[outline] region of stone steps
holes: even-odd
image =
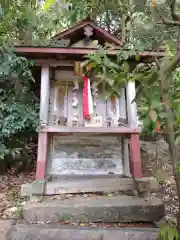
[[[72,221],[99,222],[107,222],[112,223],[119,222],[123,223],[144,222],[150,222],[159,221],[164,215],[164,206],[162,201],[158,199],[147,200],[133,196],[114,196],[110,197],[108,196],[86,197],[81,196],[70,199],[60,200],[54,200],[44,201],[40,203],[29,203],[26,205],[24,207],[23,213],[25,221],[29,223],[36,223],[40,222],[47,223],[55,223],[59,221],[63,221],[68,220]]]
[[[108,177],[102,176],[95,176],[93,177],[89,175],[87,176],[75,176],[77,177],[69,176],[67,179],[67,176],[61,176],[61,179],[54,181],[55,180],[50,181],[50,179],[45,183],[35,181],[31,183],[23,184],[21,188],[21,196],[42,195],[53,195],[73,193],[85,193],[102,192],[109,193],[121,191],[133,191],[138,189],[139,192],[144,193],[148,192],[151,190],[157,189],[158,185],[156,178],[150,177],[146,178],[146,177],[134,180],[133,178],[122,178],[118,175],[109,175]]]
[[[131,229],[126,228],[122,229],[114,229],[92,228],[69,227],[63,227],[56,225],[40,225],[32,224],[26,225],[22,224],[20,225],[16,225],[11,228],[7,235],[7,240],[28,240],[26,239],[35,240],[45,240],[43,239],[50,240],[76,240],[74,239],[81,240],[110,240],[108,239],[117,240],[156,240],[158,233],[158,229],[137,229],[129,228]]]

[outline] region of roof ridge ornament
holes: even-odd
[[[84,35],[89,38],[90,37],[93,35],[93,28],[90,26],[85,26],[84,29]]]

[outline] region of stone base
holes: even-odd
[[[15,226],[15,222],[17,221],[13,220],[0,220],[0,240],[5,240],[6,238],[6,236],[8,232],[11,228],[14,224]]]
[[[34,240],[45,240],[43,239],[50,240],[76,240],[74,239],[83,240],[110,240],[108,239],[117,240],[156,240],[158,233],[158,229],[122,229],[114,229],[82,228],[75,228],[55,226],[35,225],[16,225],[10,230],[8,235],[7,240],[25,240],[29,239]]]
[[[110,193],[120,191],[132,191],[137,190],[141,193],[145,193],[157,188],[158,184],[156,179],[152,177],[146,177],[137,179],[129,178],[123,178],[120,176],[113,175],[110,177],[82,176],[70,177],[70,175],[68,179],[64,179],[57,181],[48,181],[44,183],[35,181],[27,184],[23,184],[21,188],[21,196],[43,195],[53,195],[69,193],[102,192]]]
[[[119,222],[123,223],[140,222],[150,222],[159,221],[163,217],[165,212],[164,205],[162,201],[158,199],[146,200],[142,198],[127,196],[118,196],[110,197],[99,196],[95,197],[90,197],[86,198],[80,197],[76,197],[71,199],[61,200],[53,200],[40,203],[28,203],[24,208],[24,218],[27,222],[31,223],[46,222],[50,222],[54,223],[59,221],[70,220],[75,221],[98,222],[107,222],[112,223]]]

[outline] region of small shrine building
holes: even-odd
[[[40,122],[41,126],[38,135],[38,146],[36,176],[36,180],[39,181],[49,178],[75,177],[81,179],[89,178],[89,179],[113,176],[125,177],[142,178],[139,135],[141,130],[138,125],[136,102],[133,102],[135,96],[135,82],[129,82],[121,91],[119,99],[116,99],[115,109],[111,100],[105,100],[101,89],[96,89],[93,79],[87,76],[81,78],[77,73],[78,64],[84,60],[84,56],[96,50],[98,46],[95,43],[95,39],[102,46],[109,44],[113,45],[114,49],[109,51],[109,56],[113,58],[122,46],[122,41],[96,25],[91,20],[83,20],[72,27],[58,34],[53,39],[57,42],[57,47],[48,47],[16,46],[16,53],[29,59],[34,61],[35,66],[41,67],[40,86]],[[140,52],[141,60],[155,56],[159,57],[163,56],[163,52]],[[46,193],[53,194],[62,192],[57,187]]]

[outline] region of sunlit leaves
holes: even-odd
[[[45,11],[49,10],[49,9],[55,2],[55,0],[45,0],[43,4],[42,5],[42,10]]]
[[[162,224],[160,228],[160,232],[159,234],[162,239],[163,240],[178,240],[178,234],[177,229],[173,226],[172,226],[169,224],[163,224],[163,226]]]

